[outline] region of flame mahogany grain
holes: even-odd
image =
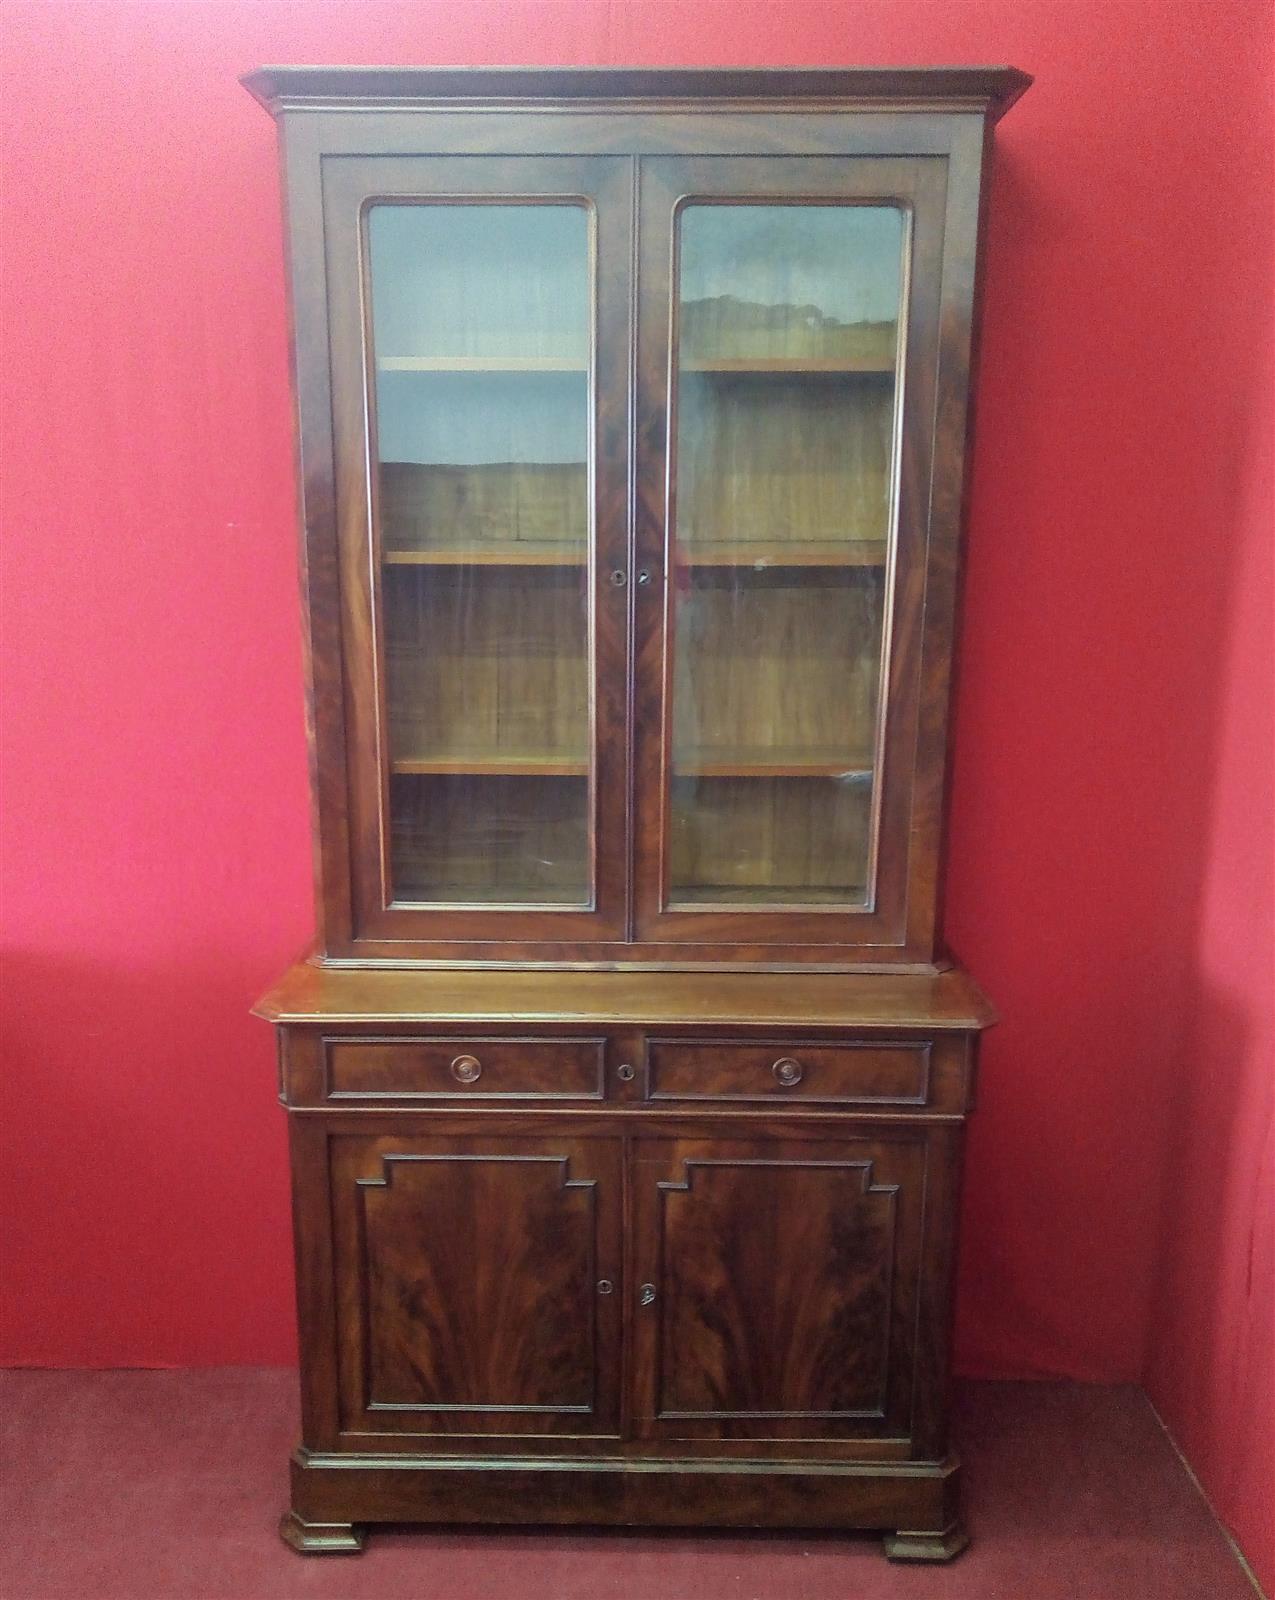
[[[1031,82],[1013,68],[829,71],[263,68],[243,81],[278,120],[286,172],[319,933],[315,956],[291,969],[256,1008],[279,1032],[280,1094],[290,1125],[303,1416],[282,1537],[304,1553],[356,1552],[367,1524],[406,1521],[880,1529],[892,1559],[948,1560],[964,1546],[947,1404],[952,1279],[964,1120],[971,1107],[978,1037],[996,1015],[941,944],[943,827],[980,233],[992,125]],[[861,506],[850,528],[772,529],[777,498],[740,529],[716,524],[718,456],[705,450],[694,509],[707,531],[676,577],[710,594],[737,567],[827,569],[810,617],[843,634],[839,596],[890,607],[875,892],[858,912],[835,904],[843,883],[813,858],[833,834],[863,841],[868,812],[789,803],[814,777],[791,752],[759,746],[742,693],[726,738],[688,758],[721,793],[716,811],[680,839],[674,876],[730,888],[669,903],[670,586],[665,583],[673,215],[683,197],[898,204],[911,220],[894,556]],[[594,228],[592,564],[575,508],[580,470],[397,465],[376,480],[368,468],[369,363],[359,215],[374,200],[583,201]],[[748,368],[692,319],[685,359],[696,383],[735,384],[712,404],[746,435],[748,395],[812,384],[748,469],[773,486],[776,458],[805,451],[809,491],[825,509],[836,464],[822,420],[839,383],[890,384],[893,325],[875,323]],[[810,901],[754,909],[730,875],[735,830],[758,794],[770,808],[776,870],[811,888]],[[452,593],[466,595],[487,646],[465,718],[413,692],[434,670],[446,695]],[[452,783],[470,761],[488,784],[524,784],[527,815],[492,855]],[[843,647],[819,668],[831,748],[846,749],[874,687]],[[474,902],[436,910],[388,893],[395,826],[422,886],[454,876]],[[387,350],[382,370],[468,383],[503,359]],[[501,910],[496,898],[521,850],[542,856],[542,903]],[[588,787],[588,821],[565,826],[535,810],[557,783]],[[584,583],[589,635],[525,608]],[[773,722],[792,703],[779,658],[750,665]],[[730,678],[730,617],[708,616],[706,655]],[[887,389],[835,400],[838,417],[882,420]],[[533,374],[582,362],[510,352],[501,371]],[[525,657],[499,675],[500,640],[518,633]],[[380,629],[398,617],[388,690]],[[572,685],[571,705],[546,698],[537,677]],[[420,747],[386,757],[387,724]],[[777,340],[787,313],[749,312]]]

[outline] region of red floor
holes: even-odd
[[[0,1509],[0,1596],[7,1600],[300,1600],[313,1596],[357,1600],[816,1600],[950,1600],[1253,1600],[1254,1591],[1138,1390],[1035,1384],[965,1384],[959,1396],[959,1436],[965,1458],[972,1548],[950,1567],[890,1567],[869,1537],[453,1531],[373,1533],[363,1556],[302,1558],[285,1549],[273,1532],[284,1496],[286,1458],[296,1426],[295,1377],[287,1371],[230,1369],[193,1372],[15,1372],[0,1374],[4,1481]]]

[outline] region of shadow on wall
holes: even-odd
[[[1163,1176],[1157,1300],[1149,1330],[1146,1376],[1153,1398],[1212,1499],[1265,1582],[1275,1584],[1275,1522],[1270,1489],[1275,1479],[1275,797],[1275,579],[1271,535],[1275,479],[1275,399],[1269,362],[1270,338],[1253,338],[1251,308],[1243,339],[1236,311],[1218,298],[1217,324],[1231,335],[1213,355],[1222,391],[1206,432],[1214,545],[1224,548],[1224,652],[1218,666],[1215,715],[1200,733],[1197,757],[1209,786],[1198,836],[1190,966],[1180,1003],[1179,1047]],[[1257,227],[1235,229],[1233,270],[1223,282],[1235,304],[1264,307],[1266,333],[1275,331],[1271,267],[1275,249],[1275,214],[1270,211],[1270,128],[1264,143],[1267,181],[1254,189],[1268,204]],[[1262,132],[1247,124],[1235,160],[1258,145]]]
[[[1128,228],[1092,250],[1097,202],[1065,176],[1015,156],[1011,124],[994,172],[954,781],[950,934],[956,951],[988,987],[1004,1018],[985,1042],[978,1111],[971,1123],[960,1308],[962,1371],[1139,1379],[1158,1296],[1157,1244],[1182,1197],[1174,1192],[1175,1104],[1187,1095],[1194,1068],[1187,1040],[1196,986],[1193,968],[1215,794],[1209,779],[1226,692],[1241,543],[1219,535],[1239,527],[1245,414],[1263,352],[1244,344],[1228,263],[1236,241],[1210,237],[1186,265],[1138,237],[1138,220],[1153,202],[1137,194]],[[1049,256],[1073,261],[1073,316],[1050,317],[1032,277]],[[1157,206],[1176,205],[1169,180],[1155,178],[1148,190]],[[1190,281],[1194,315],[1165,320]],[[1192,382],[1165,381],[1166,364],[1186,365]],[[1189,438],[1209,441],[1207,454],[1185,448]],[[1120,292],[1145,267],[1138,294]],[[1100,381],[1115,360],[1124,377]]]
[[[0,1168],[3,1215],[3,1360],[8,1364],[100,1367],[193,1364],[294,1361],[295,1343],[284,1119],[276,1102],[276,1067],[270,1030],[248,1011],[262,986],[257,954],[239,970],[225,947],[167,968],[63,962],[6,952],[3,972],[11,1023],[5,1043],[5,1075],[10,1107]]]

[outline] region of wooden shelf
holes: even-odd
[[[845,375],[892,376],[896,369],[893,360],[887,363],[876,357],[811,358],[807,357],[739,357],[697,358],[683,358],[679,369],[683,373],[727,375],[801,375],[834,376]]]
[[[675,886],[669,890],[669,909],[718,905],[754,907],[760,911],[781,907],[828,906],[855,907],[864,904],[865,892],[862,885],[841,887],[822,887],[765,884],[754,886]]]
[[[480,373],[512,374],[517,373],[588,373],[589,367],[587,360],[564,357],[542,356],[382,356],[377,358],[377,370],[384,372]]]
[[[586,565],[587,549],[583,544],[527,540],[507,542],[476,543],[465,547],[443,547],[424,549],[387,549],[383,551],[384,564],[391,566],[560,567]]]
[[[396,775],[542,776],[587,776],[590,770],[588,758],[532,754],[524,755],[499,752],[478,752],[470,754],[461,752],[395,759],[391,763],[391,771]]]
[[[672,764],[674,777],[730,778],[737,777],[829,777],[852,781],[871,780],[873,769],[871,761],[863,756],[848,756],[843,752],[779,748],[744,750],[704,750],[675,755]]]
[[[887,557],[887,543],[883,540],[829,540],[807,542],[786,541],[680,542],[676,548],[676,563],[689,567],[736,567],[756,570],[802,567],[831,568],[854,567],[884,568]]]
[[[588,885],[582,884],[575,888],[561,888],[513,883],[497,885],[413,881],[409,876],[403,883],[395,882],[395,905],[438,905],[452,907],[476,906],[508,909],[515,912],[524,912],[539,906],[588,908]]]

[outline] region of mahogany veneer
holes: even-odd
[[[302,1552],[357,1551],[369,1524],[400,1521],[874,1528],[893,1559],[948,1560],[965,1545],[948,1423],[949,1327],[963,1129],[988,1002],[941,946],[943,813],[978,254],[991,125],[1031,81],[1011,68],[873,71],[267,69],[244,81],[279,120],[287,180],[320,935],[318,945],[257,1006],[279,1032],[279,1091],[290,1125],[304,1419],[282,1537]]]

